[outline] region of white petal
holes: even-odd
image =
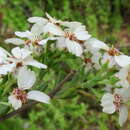
[[[117,94],[121,95],[123,103],[127,102],[130,98],[130,87],[126,88],[119,88],[121,89],[117,88],[115,89],[114,93]]]
[[[12,53],[14,57],[18,58],[18,59],[22,57],[21,50],[19,47],[16,47],[12,49],[11,52]]]
[[[111,57],[107,52],[105,53],[104,53],[102,58],[101,61],[102,65],[103,64],[107,62],[109,62],[109,64],[108,64],[110,69],[112,67],[115,65],[117,65],[115,61],[115,59],[112,55]]]
[[[30,17],[29,19],[28,17],[28,22],[33,23],[41,23],[45,24],[49,21],[47,19],[40,17]]]
[[[30,55],[32,52],[24,48],[21,49],[21,53],[22,59],[23,59],[29,56],[30,56]]]
[[[108,93],[104,94],[101,100],[101,105],[103,108],[103,112],[110,114],[114,113],[116,109],[116,107],[113,102],[114,101],[114,97],[111,93]]]
[[[35,38],[34,34],[29,31],[21,32],[17,31],[16,33],[15,31],[15,35],[20,37],[23,38],[28,38],[30,40],[35,39]]]
[[[22,49],[18,47],[16,47],[11,50],[11,51],[14,57],[16,57],[18,59],[23,59],[30,55],[32,52],[26,49],[22,48]]]
[[[31,57],[29,57],[24,61],[24,65],[29,65],[34,66],[38,68],[41,68],[46,69],[48,67],[46,65],[39,62],[35,60]]]
[[[93,56],[91,58],[92,62],[98,65],[99,66],[100,66],[99,61],[101,57],[101,53],[97,51],[96,50],[94,54],[93,52]]]
[[[22,103],[20,99],[19,101],[14,95],[10,95],[8,98],[9,102],[15,110],[16,110],[22,107]]]
[[[47,32],[52,33],[54,35],[63,36],[64,34],[64,33],[61,29],[61,28],[51,23],[49,23],[44,27],[44,31]]]
[[[57,39],[56,46],[57,44],[57,48],[62,49],[66,47],[65,39],[66,40],[64,37],[60,37]]]
[[[76,39],[82,40],[86,40],[90,38],[92,36],[90,35],[89,35],[87,31],[86,31],[84,26],[81,26],[77,28],[74,32],[75,36],[78,38]]]
[[[83,51],[82,47],[76,42],[74,41],[72,41],[68,39],[67,38],[65,42],[67,47],[70,53],[71,52],[73,54],[74,54],[79,57],[82,55]]]
[[[44,29],[43,31],[44,27],[43,24],[37,23],[33,25],[31,29],[31,31],[34,35],[38,36],[43,33]]]
[[[103,108],[103,112],[106,113],[111,114],[115,112],[116,108],[114,104],[110,105],[112,106],[108,106]]]
[[[46,94],[42,92],[34,90],[35,91],[31,91],[27,93],[27,98],[29,99],[38,101],[44,103],[50,103],[50,97]]]
[[[130,86],[128,81],[127,78],[129,70],[130,69],[129,66],[127,66],[120,69],[120,70],[115,76],[119,78],[121,80],[116,83],[116,84],[121,86],[125,88],[128,88]]]
[[[18,87],[21,89],[25,90],[26,89],[30,89],[34,84],[36,80],[36,77],[34,72],[29,70],[25,67],[24,67],[20,68],[20,69],[18,73]]]
[[[2,65],[3,61],[4,63],[7,58],[7,56],[11,56],[10,53],[9,53],[4,49],[0,47],[0,62]]]
[[[101,49],[108,50],[109,48],[105,43],[95,38],[92,38],[88,40],[92,40],[88,42],[92,42],[91,43],[94,48]]]
[[[120,56],[115,56],[115,60],[119,66],[124,67],[128,65],[130,65],[130,57],[126,55],[118,55]]]
[[[45,45],[48,41],[49,40],[56,40],[58,39],[54,37],[51,37],[44,39],[37,43],[40,45]]]
[[[71,21],[73,22],[64,21],[66,22],[62,22],[62,25],[68,27],[73,31],[78,27],[82,25],[80,22]]]
[[[15,65],[16,64],[4,64],[6,65],[1,65],[0,68],[0,74],[6,75],[8,72],[13,72]]]
[[[126,106],[122,105],[120,108],[119,113],[119,123],[121,127],[126,121],[128,116],[128,108],[127,110]]]
[[[128,88],[130,86],[129,82],[125,79],[123,80],[121,80],[116,83],[116,85],[121,86],[124,88]]]
[[[6,38],[5,43],[11,43],[15,45],[21,45],[25,43],[25,41],[21,39],[17,38],[8,38],[10,39],[7,39]]]
[[[85,43],[84,41],[85,49],[86,52],[92,52],[90,53],[94,54],[100,50],[99,48],[94,48],[93,45],[93,38],[89,38],[88,41],[87,39]]]
[[[128,66],[121,68],[117,75],[118,78],[122,80],[126,79],[127,78],[130,67]]]
[[[114,101],[114,96],[110,93],[105,93],[102,98],[101,101],[102,102],[104,102],[108,100],[112,102]]]

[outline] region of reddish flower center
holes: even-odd
[[[119,94],[115,94],[114,96],[115,100],[114,103],[116,107],[116,109],[118,112],[122,101],[122,100],[121,96]]]
[[[15,88],[12,93],[13,93],[13,96],[14,94],[19,101],[20,99],[22,103],[26,103],[27,99],[27,95],[26,92],[18,88]]]

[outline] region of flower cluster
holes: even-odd
[[[11,50],[11,54],[2,48],[0,48],[0,74],[5,75],[9,73],[13,73],[17,79],[18,83],[18,88],[14,88],[14,89],[8,99],[10,104],[16,109],[21,108],[22,104],[26,103],[28,99],[35,100],[40,102],[49,103],[49,96],[39,91],[33,90],[26,92],[27,89],[31,89],[36,80],[36,77],[34,72],[28,69],[28,65],[30,65],[39,68],[45,69],[48,67],[34,59],[32,54],[38,54],[42,51],[42,47],[44,47],[50,40],[54,42],[57,49],[64,50],[69,52],[78,57],[82,58],[87,63],[86,66],[90,68],[100,69],[103,64],[107,62],[109,67],[110,68],[114,67],[119,71],[115,75],[119,80],[116,85],[121,87],[116,89],[110,88],[112,93],[106,92],[103,96],[101,100],[101,105],[103,108],[103,112],[110,114],[115,112],[119,112],[119,125],[123,125],[126,120],[128,115],[128,111],[126,105],[130,98],[130,57],[124,54],[114,47],[110,47],[105,43],[97,39],[92,37],[86,30],[85,26],[79,22],[71,21],[72,22],[67,21],[63,21],[53,18],[48,14],[46,12],[46,18],[38,17],[29,17],[28,22],[33,24],[30,30],[27,30],[23,32],[18,32],[20,31],[15,32],[16,38],[10,38],[5,40],[5,43],[9,44],[10,43],[18,46],[22,46],[24,48],[16,47]],[[87,52],[91,53],[91,57],[84,57]]]

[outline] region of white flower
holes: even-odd
[[[49,37],[44,39],[43,40],[42,35],[44,32],[44,26],[42,24],[38,23],[37,23],[33,25],[30,32],[29,30],[28,32],[28,30],[24,32],[15,32],[16,36],[23,38],[27,38],[28,40],[25,41],[25,44],[42,45],[46,44],[48,40],[56,40],[52,37]]]
[[[18,88],[15,88],[12,93],[9,97],[9,99],[8,97],[9,102],[16,111],[17,109],[21,108],[22,104],[26,103],[28,99],[33,100],[35,100],[39,102],[45,103],[49,103],[50,97],[44,93],[40,91],[34,90],[28,92],[28,93],[25,91],[33,87],[34,83],[35,83],[36,79],[35,73],[33,71],[27,70],[27,68],[26,67],[22,67],[18,73]]]
[[[103,112],[110,114],[114,113],[115,111],[119,112],[119,123],[121,127],[126,121],[128,116],[128,111],[125,105],[130,98],[130,88],[126,89],[122,88],[120,89],[115,89],[115,90],[114,94],[108,93],[104,94],[101,100],[101,105],[103,108]]]
[[[90,36],[87,31],[86,31],[84,26],[78,26],[80,27],[75,27],[75,29],[74,30],[68,29],[66,29],[63,31],[57,28],[52,27],[52,29],[50,26],[50,30],[47,30],[52,33],[58,37],[57,40],[58,40],[57,43],[57,47],[60,48],[67,48],[69,52],[73,53],[71,54],[75,54],[75,55],[80,57],[82,55],[83,51],[82,45],[83,45],[86,40],[90,38]]]
[[[28,22],[33,23],[39,23],[44,25],[48,23],[52,23],[58,25],[62,23],[62,21],[60,20],[56,20],[58,19],[53,18],[47,13],[46,12],[47,20],[46,18],[38,17],[32,17],[28,18]]]
[[[94,63],[95,70],[96,69],[100,69],[101,67],[100,63],[99,62],[99,61],[102,57],[101,53],[100,53],[98,48],[94,48],[93,45],[96,41],[96,39],[94,38],[89,38],[85,43],[84,48],[85,46],[84,52],[90,52],[92,54],[91,61],[92,59],[92,63]]]
[[[120,69],[120,70],[116,75],[119,79],[120,81],[117,82],[117,85],[119,85],[125,88],[126,88],[130,87],[130,66],[127,66]]]
[[[42,24],[37,23],[33,25],[30,32],[29,30],[28,32],[28,30],[24,32],[18,32],[20,31],[15,32],[15,35],[21,38],[26,38],[26,40],[24,40],[17,38],[10,38],[5,40],[6,43],[11,43],[15,45],[24,45],[30,48],[30,50],[35,52],[35,47],[36,49],[38,48],[42,48],[39,46],[44,45],[46,44],[48,40],[57,40],[53,37],[43,38],[42,35],[44,31],[43,26]]]
[[[32,52],[26,49],[22,48],[22,49],[18,47],[14,48],[13,48],[11,52],[13,54],[11,55],[10,56],[6,58],[6,63],[1,65],[0,68],[0,74],[7,74],[7,72],[13,72],[17,71],[20,67],[29,65],[34,66],[38,68],[42,68],[46,69],[47,67],[47,66],[33,59],[33,57],[31,55]]]
[[[58,19],[51,17],[47,12],[46,15],[47,18],[37,17],[32,17],[28,18],[28,22],[36,24],[34,23],[38,23],[43,24],[43,26],[48,24],[49,23],[54,24],[52,25],[60,26],[60,25],[71,28],[72,29],[76,29],[74,28],[83,25],[79,22],[73,21],[72,22],[66,21],[56,20]]]
[[[109,64],[110,66],[111,68],[112,66],[117,64],[122,67],[126,66],[130,64],[130,57],[125,55],[120,52],[115,48],[113,47],[109,48],[105,43],[96,39],[95,40],[95,41],[92,45],[93,47],[98,49],[102,49],[106,51],[103,57],[102,63],[103,61],[103,63],[107,61],[111,64]]]

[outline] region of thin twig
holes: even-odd
[[[2,121],[14,116],[22,112],[28,108],[29,108],[34,105],[40,102],[32,101],[31,101],[27,103],[28,104],[23,105],[23,107],[19,109],[9,113],[0,117],[0,121]],[[74,76],[75,71],[71,71],[59,84],[55,87],[56,88],[52,90],[48,95],[52,98],[60,91],[65,82],[66,82],[71,79],[69,78],[72,78],[73,74]]]
[[[59,84],[55,87],[53,91],[49,93],[49,95],[52,99],[57,93],[58,92],[59,92],[61,88],[64,84],[64,83],[70,79],[73,75],[75,72],[76,71],[71,71]]]

